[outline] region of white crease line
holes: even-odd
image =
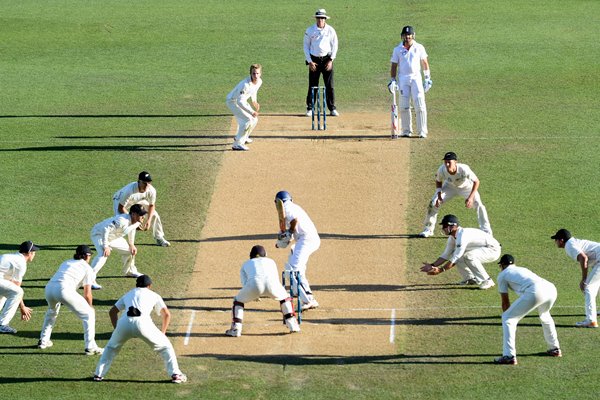
[[[190,319],[186,332],[185,338],[184,341],[184,345],[187,346],[189,342],[190,337],[193,324],[195,316],[196,310],[192,310],[191,312]]]
[[[396,310],[394,309],[392,309],[391,314],[390,320],[391,320],[389,341],[392,345],[394,343],[395,337],[395,328]]]

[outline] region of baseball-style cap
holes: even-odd
[[[319,18],[330,19],[330,18],[327,14],[325,9],[318,9],[315,13],[314,17],[317,18]]]
[[[443,158],[443,160],[457,160],[457,156],[456,153],[452,152],[446,152]]]
[[[459,224],[458,216],[457,218],[455,215],[449,214],[443,217],[441,222],[440,225],[445,226],[455,225],[458,226]]]
[[[250,258],[262,257],[266,257],[266,251],[264,247],[260,245],[256,245],[254,246],[253,246],[250,252]]]
[[[150,174],[146,171],[143,171],[139,173],[138,180],[145,182],[152,182],[152,178]]]
[[[80,245],[76,248],[75,253],[76,255],[83,256],[91,255],[92,254],[92,250],[86,245]]]
[[[551,239],[557,240],[561,240],[568,241],[572,236],[570,232],[566,229],[562,228],[558,230],[555,235],[551,236]]]
[[[513,265],[515,262],[514,258],[512,255],[508,254],[504,254],[500,259],[498,263],[498,264],[503,265]]]
[[[151,278],[147,275],[142,275],[136,278],[136,287],[141,287],[141,288],[150,286],[152,283],[152,282]]]
[[[25,254],[27,253],[34,252],[39,250],[39,247],[35,246],[32,241],[26,241],[22,243],[21,242],[19,249],[19,253]]]
[[[411,26],[404,26],[401,32],[401,35],[414,35],[414,28]]]
[[[130,213],[135,213],[141,216],[143,216],[147,214],[147,211],[139,204],[135,204],[130,208],[129,213],[132,214]]]

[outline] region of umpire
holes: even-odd
[[[306,101],[307,109],[306,116],[311,117],[313,101],[312,96],[312,87],[319,86],[319,81],[320,75],[322,72],[326,93],[326,102],[331,116],[339,116],[335,106],[334,83],[334,78],[333,61],[336,57],[338,46],[338,39],[335,29],[326,23],[326,20],[330,18],[326,13],[326,9],[318,9],[315,14],[316,23],[308,28],[305,33],[304,40],[304,47],[305,61],[309,68],[309,80],[308,91]]]

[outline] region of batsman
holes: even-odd
[[[390,81],[387,89],[393,94],[392,117],[392,138],[398,137],[394,130],[394,123],[397,128],[397,113],[395,105],[396,98],[395,93],[399,92],[399,101],[401,128],[400,136],[409,137],[412,131],[412,117],[410,107],[410,102],[412,97],[416,118],[416,127],[419,137],[426,138],[428,133],[427,122],[427,113],[425,99],[425,94],[432,87],[432,82],[427,53],[423,45],[415,41],[415,33],[412,26],[404,26],[401,35],[402,42],[394,50],[391,58]],[[423,79],[420,73],[423,69]]]
[[[290,274],[290,284],[293,289],[298,288],[298,293],[293,293],[300,298],[301,303],[301,310],[306,310],[316,308],[320,305],[313,296],[309,283],[306,277],[307,262],[312,253],[319,249],[320,245],[320,238],[314,224],[306,212],[298,205],[293,203],[291,195],[286,191],[279,191],[275,197],[275,202],[279,219],[279,233],[276,248],[286,248],[293,239],[295,242],[291,247],[289,258],[284,268],[287,271],[299,272],[297,273],[298,284],[296,284],[296,274]]]

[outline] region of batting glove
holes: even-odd
[[[426,93],[431,89],[432,85],[432,80],[430,79],[425,79],[423,83],[424,88],[424,92]]]
[[[398,88],[397,83],[395,79],[391,79],[389,83],[388,84],[388,90],[392,95]]]

